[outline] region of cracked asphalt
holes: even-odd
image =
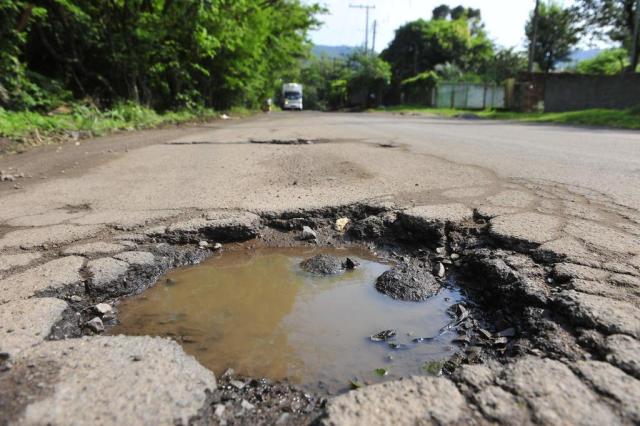
[[[206,125],[132,133],[38,149],[25,154],[0,158],[0,169],[28,176],[13,182],[0,182],[0,351],[9,355],[14,367],[0,374],[0,380],[17,387],[14,393],[0,391],[0,407],[9,407],[0,422],[23,424],[171,424],[188,421],[205,403],[205,391],[215,386],[215,377],[170,340],[149,337],[97,336],[53,342],[46,339],[70,303],[46,292],[82,283],[88,269],[94,284],[110,282],[135,267],[154,262],[154,255],[139,247],[146,237],[196,227],[211,221],[253,222],[261,215],[365,202],[388,205],[423,222],[461,222],[474,215],[487,221],[497,250],[490,262],[506,264],[536,308],[562,311],[572,330],[551,327],[542,334],[554,351],[533,351],[506,365],[467,365],[452,378],[413,378],[365,388],[328,401],[326,424],[455,424],[638,424],[640,417],[640,136],[639,132],[474,120],[458,120],[381,113],[336,115],[306,112],[263,115],[248,119],[220,121]],[[313,142],[294,145],[258,144],[251,141],[298,140]],[[14,381],[26,370],[37,383]],[[244,211],[230,218],[220,216],[220,211]]]

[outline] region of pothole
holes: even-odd
[[[253,144],[263,144],[286,145],[308,145],[320,143],[325,141],[309,139],[297,138],[299,139],[278,139],[258,140],[252,139],[249,141]]]
[[[426,208],[396,211],[380,202],[284,213],[212,212],[145,234],[136,248],[154,258],[152,262],[133,265],[119,277],[90,276],[86,282],[39,294],[66,299],[70,306],[63,319],[52,329],[51,340],[101,333],[163,336],[171,338],[217,374],[218,383],[198,416],[202,419],[252,418],[247,413],[256,413],[256,423],[274,423],[285,414],[312,416],[321,414],[325,396],[356,387],[414,375],[444,375],[454,380],[461,365],[502,362],[523,354],[561,350],[567,340],[546,338],[554,329],[545,307],[548,291],[544,280],[550,272],[523,254],[498,248],[481,217],[455,214],[455,219],[438,219],[440,211]],[[408,284],[404,291],[383,293],[375,288],[379,276],[392,267],[399,278],[430,276],[421,292]],[[330,254],[341,260],[324,266],[338,268],[338,275],[316,276],[303,271],[299,263],[320,253]],[[357,261],[359,267],[352,271],[345,258]],[[246,411],[249,403],[261,410]]]
[[[219,376],[231,369],[240,376],[268,378],[273,381],[288,380],[311,392],[335,394],[356,386],[422,374],[437,374],[443,362],[456,352],[455,340],[460,336],[451,325],[455,319],[455,307],[463,298],[451,277],[433,297],[421,302],[407,302],[393,299],[377,291],[375,285],[377,278],[393,266],[394,261],[376,256],[371,251],[358,247],[337,249],[300,247],[247,249],[226,252],[197,265],[172,271],[160,278],[156,286],[142,294],[124,301],[119,307],[119,325],[110,330],[111,334],[168,336],[179,342],[188,353]],[[319,254],[333,256],[337,259],[349,259],[350,267],[341,269],[339,264],[334,273],[322,274],[308,272],[301,267],[301,262]]]

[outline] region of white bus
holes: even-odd
[[[285,83],[282,88],[283,100],[283,110],[296,110],[303,111],[303,85],[296,83]]]

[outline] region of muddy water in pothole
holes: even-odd
[[[462,299],[458,291],[446,288],[428,301],[419,303],[396,301],[377,292],[374,287],[375,279],[390,267],[365,250],[358,249],[264,249],[226,252],[199,265],[173,271],[161,278],[156,286],[139,296],[127,300],[119,306],[120,325],[111,330],[111,334],[171,336],[183,345],[185,350],[218,375],[231,368],[239,375],[277,380],[287,379],[310,390],[332,393],[345,390],[352,379],[362,383],[371,383],[403,376],[422,374],[425,362],[441,360],[453,354],[455,332],[444,333],[429,343],[413,343],[413,338],[437,336],[440,329],[451,321],[446,309]],[[359,269],[332,276],[317,276],[303,271],[299,265],[301,261],[319,253],[355,258],[360,264]],[[371,341],[370,336],[388,328],[397,330],[396,337],[389,341],[408,346],[402,349],[391,349],[388,343]],[[383,368],[389,372],[382,378],[374,370]]]

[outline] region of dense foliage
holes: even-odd
[[[358,49],[349,56],[340,58],[316,57],[306,62],[299,74],[290,76],[291,80],[300,80],[305,88],[305,106],[314,109],[336,109],[355,106],[360,107],[371,107],[379,105],[390,83],[391,74],[390,65],[376,55]]]
[[[584,74],[590,74],[613,75],[622,73],[629,65],[629,59],[626,50],[621,48],[604,50],[593,58],[579,62],[576,67],[576,72]]]
[[[122,100],[129,100],[160,108],[204,106],[227,108],[233,105],[254,106],[273,94],[282,77],[308,53],[307,31],[318,24],[315,15],[321,11],[320,7],[297,0],[116,0],[105,1],[85,0],[3,0],[0,4],[0,105],[11,108],[48,108],[53,94],[59,97],[69,96],[68,90],[76,98],[89,98],[98,105],[109,105]]]
[[[568,59],[575,45],[579,39],[579,30],[572,10],[564,8],[554,1],[540,2],[537,26],[537,35],[534,50],[534,61],[542,71],[547,72],[554,70],[557,64]],[[534,32],[534,17],[533,13],[526,25],[526,34],[530,43],[532,43]]]
[[[634,45],[633,38],[637,18],[639,12],[637,8],[640,5],[637,0],[577,0],[577,4],[575,13],[580,19],[589,33],[597,37],[601,38],[605,37],[612,41],[616,42],[628,52],[629,61],[628,70],[636,70],[638,65],[638,53],[640,53],[640,42],[635,44],[636,49],[635,56],[632,50]],[[635,59],[635,63],[630,63]]]
[[[478,72],[493,54],[493,46],[482,28],[473,26],[464,14],[461,18],[453,19],[418,20],[405,24],[396,31],[395,37],[389,46],[380,56],[392,65],[394,85],[398,85],[405,80],[426,71],[434,70],[437,65],[448,63],[456,65],[464,71]]]

